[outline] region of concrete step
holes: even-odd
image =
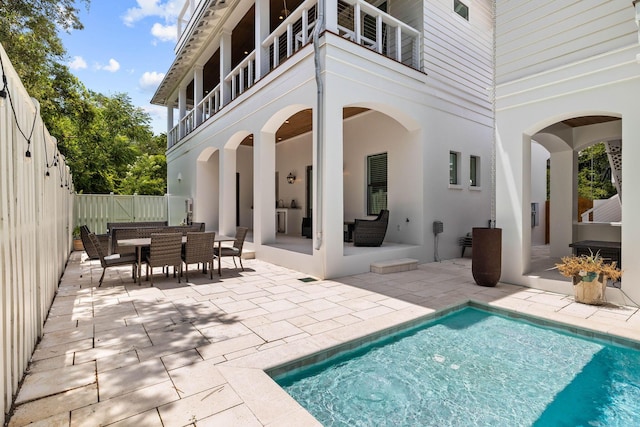
[[[381,274],[395,273],[397,272],[408,271],[417,269],[418,260],[409,258],[400,258],[402,259],[389,260],[376,262],[370,265],[370,271],[374,273]]]

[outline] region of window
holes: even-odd
[[[449,166],[449,174],[450,172],[449,181],[449,185],[459,185],[460,181],[459,180],[459,153],[451,151],[450,153]]]
[[[367,156],[367,215],[378,215],[380,211],[387,208],[387,152],[375,155]]]
[[[469,10],[468,6],[463,3],[459,0],[454,0],[454,11],[463,18],[468,21],[469,19]]]
[[[470,158],[470,187],[480,187],[480,157],[471,155]]]

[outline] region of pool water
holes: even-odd
[[[466,308],[426,324],[337,356],[327,361],[279,376],[274,380],[325,426],[640,426],[640,351],[593,340],[471,308]]]

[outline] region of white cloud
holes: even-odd
[[[155,90],[162,80],[166,74],[160,73],[154,71],[152,72],[145,72],[139,80],[139,85],[142,90]]]
[[[70,69],[74,70],[85,69],[87,68],[87,64],[85,60],[80,56],[75,56],[71,62],[69,64]]]
[[[168,0],[164,2],[160,0],[137,0],[138,7],[130,8],[128,9],[122,18],[125,25],[132,26],[137,22],[147,17],[162,17],[167,22],[174,22],[181,8],[184,4],[184,0]]]
[[[115,72],[119,70],[120,66],[119,62],[112,58],[111,58],[108,65],[97,67],[100,69],[111,72]]]
[[[151,29],[151,34],[159,40],[163,42],[173,41],[177,41],[177,29],[176,25],[163,25],[159,23],[154,23]]]

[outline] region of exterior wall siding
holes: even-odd
[[[496,76],[497,84],[502,84],[544,71],[580,61],[637,43],[638,39],[637,27],[631,18],[634,14],[631,0],[614,0],[610,1],[590,0],[577,1],[569,0],[557,0],[537,1],[534,8],[529,0],[497,0],[496,5]]]
[[[492,85],[493,65],[492,2],[487,0],[467,2],[470,8],[468,22],[453,11],[453,0],[434,0],[424,2],[423,14],[424,18],[422,26],[424,35],[423,50],[423,71],[429,75],[428,82],[433,88],[434,94],[444,102],[439,108],[444,108],[453,113],[486,125],[491,126],[493,119],[489,89]]]

